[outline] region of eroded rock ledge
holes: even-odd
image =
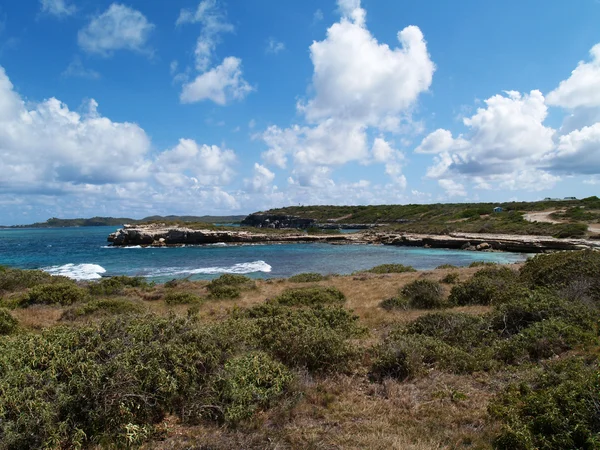
[[[576,250],[588,248],[600,248],[600,242],[580,239],[559,239],[542,236],[454,233],[447,235],[432,235],[382,232],[370,230],[353,234],[324,235],[312,235],[300,232],[296,233],[268,233],[228,230],[198,230],[182,227],[171,227],[155,224],[150,225],[127,225],[111,234],[107,240],[116,246],[164,246],[201,245],[223,243],[304,243],[317,242],[345,244],[375,244],[420,247],[458,249],[482,251],[503,251],[531,253],[559,250]]]

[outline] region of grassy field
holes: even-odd
[[[254,280],[238,275],[224,275],[210,282],[175,280],[158,286],[137,278],[117,277],[83,284],[39,272],[0,268],[0,449],[141,447],[151,449],[297,449],[425,449],[466,448],[532,449],[597,448],[600,444],[600,398],[598,394],[598,320],[600,316],[600,253],[587,251],[541,256],[520,265],[502,266],[475,264],[468,268],[445,267],[421,273],[403,265],[386,265],[348,276],[303,274],[287,279]]]
[[[571,201],[557,201],[456,204],[350,206],[307,206],[289,207],[264,211],[267,214],[283,214],[315,219],[322,223],[332,221],[343,223],[376,224],[385,225],[388,230],[421,233],[445,234],[451,232],[495,233],[543,235],[566,237],[580,237],[586,235],[586,227],[582,222],[596,221],[600,215],[600,198],[590,197],[586,199]],[[566,210],[566,214],[558,213],[560,219],[569,223],[559,224],[526,221],[524,217],[525,212],[543,211],[548,210]],[[504,208],[502,213],[492,213],[496,206]]]

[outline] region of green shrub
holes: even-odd
[[[18,325],[18,321],[12,316],[8,310],[4,308],[0,308],[0,335],[7,335],[13,333],[17,329]]]
[[[193,304],[199,304],[203,302],[202,298],[195,294],[187,292],[169,292],[164,296],[164,300],[167,305]]]
[[[540,255],[528,260],[520,270],[520,280],[531,287],[545,287],[557,289],[564,289],[576,283],[588,284],[587,294],[596,299],[600,299],[600,259],[600,252],[589,250],[584,250]]]
[[[24,300],[24,305],[41,304],[66,306],[78,302],[85,300],[87,298],[87,294],[85,290],[70,283],[58,283],[56,284],[40,285],[35,287],[30,290],[27,296]]]
[[[291,372],[282,364],[274,360],[267,354],[263,352],[253,352],[248,354],[231,359],[225,364],[224,369],[217,384],[221,402],[225,405],[224,412],[224,420],[229,423],[236,423],[253,415],[256,410],[268,407],[285,392],[293,378]]]
[[[540,449],[556,450],[569,449],[591,449],[600,447],[600,422],[598,418],[600,401],[598,395],[600,388],[597,367],[588,365],[580,359],[570,358],[543,366],[543,372],[530,382],[511,385],[491,402],[489,409],[490,414],[503,422],[502,430],[494,441],[494,448],[501,450],[523,449],[527,450]]]
[[[492,336],[485,319],[481,317],[463,313],[451,312],[436,312],[421,316],[406,327],[405,334],[417,334],[427,336],[438,339],[449,345],[458,346],[464,349],[472,349],[489,343]]]
[[[583,304],[571,302],[561,299],[555,294],[547,290],[537,290],[531,292],[526,296],[518,300],[510,301],[504,304],[497,305],[487,317],[491,329],[495,330],[501,337],[509,337],[519,333],[533,324],[547,319],[556,318],[585,330],[592,331],[596,329],[599,317],[599,311]]]
[[[596,333],[573,325],[560,319],[552,318],[531,325],[512,337],[498,342],[494,349],[494,358],[508,364],[518,364],[529,361],[537,361],[555,356],[577,347],[598,344],[598,339]]]
[[[584,237],[588,229],[588,225],[584,223],[567,223],[569,224],[559,225],[560,230],[553,236],[556,238],[577,238]]]
[[[410,300],[406,298],[401,296],[397,296],[383,300],[380,305],[383,309],[390,310],[407,310],[411,307]]]
[[[119,295],[123,293],[127,287],[144,288],[148,288],[153,286],[153,284],[148,282],[141,277],[115,276],[116,277],[104,278],[99,281],[91,283],[88,287],[89,290],[92,295],[104,296]]]
[[[454,265],[450,264],[443,264],[438,266],[437,265],[436,269],[457,269],[458,267]]]
[[[327,279],[329,278],[325,276],[318,273],[302,273],[293,276],[288,279],[289,280],[287,281],[300,283],[301,282],[317,282],[322,281]]]
[[[441,282],[447,284],[456,284],[458,283],[460,279],[460,275],[455,272],[451,272],[453,273],[448,273],[445,277],[441,279]]]
[[[494,266],[498,265],[498,264],[494,262],[484,261],[474,261],[468,266],[471,268],[481,267]]]
[[[74,281],[62,276],[53,276],[40,270],[29,270],[13,269],[2,266],[0,266],[0,292],[13,292],[33,287],[41,284],[64,283],[69,283],[74,284]]]
[[[289,288],[285,290],[273,300],[276,303],[287,306],[310,306],[343,303],[345,302],[345,297],[343,293],[334,287],[313,286],[315,287],[297,288]]]
[[[102,316],[124,314],[138,314],[143,312],[144,308],[138,304],[126,299],[104,299],[102,300],[94,300],[75,307],[70,308],[63,312],[61,319],[62,320],[72,321],[82,317],[93,316]]]
[[[379,380],[390,377],[400,380],[405,380],[418,377],[433,367],[455,373],[469,373],[477,370],[482,366],[476,355],[445,343],[439,339],[430,336],[396,333],[388,337],[385,341],[374,348],[374,355],[371,370],[371,376]]]
[[[454,305],[471,305],[475,304],[484,305],[497,304],[524,297],[528,294],[528,290],[518,282],[518,274],[514,271],[505,267],[492,267],[483,269],[475,273],[471,279],[452,288],[449,298],[449,302]]]
[[[367,270],[361,272],[373,273],[378,274],[400,273],[413,272],[417,270],[410,266],[406,266],[401,264],[382,264],[384,265],[379,265]]]
[[[365,330],[358,326],[358,318],[341,307],[319,307],[298,309],[273,305],[266,305],[255,309],[248,314],[255,316],[254,322],[257,327],[256,332],[256,338],[263,349],[287,365],[293,367],[305,368],[311,371],[346,371],[357,355],[357,349],[348,339],[363,334]]]
[[[412,307],[422,309],[433,309],[445,306],[445,302],[443,288],[439,282],[423,279],[421,280],[416,280],[404,286],[401,291],[402,296],[408,299]]]
[[[256,285],[254,281],[248,277],[242,275],[232,274],[224,274],[219,277],[211,281],[207,286],[210,296],[214,299],[232,299],[239,298],[243,289],[255,289]]]

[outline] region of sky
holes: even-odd
[[[502,2],[418,0],[250,0],[124,0],[0,0],[0,224],[24,224],[51,218],[110,216],[138,218],[156,214],[215,215],[244,214],[280,206],[320,204],[390,204],[524,200],[572,196],[582,198],[600,193],[600,2],[596,0],[506,0]]]

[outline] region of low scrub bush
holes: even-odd
[[[463,313],[451,312],[437,312],[424,315],[409,324],[405,330],[405,334],[415,334],[427,336],[438,339],[449,345],[458,346],[464,349],[471,349],[488,344],[493,337],[488,327],[487,321],[481,317]]]
[[[126,299],[104,299],[100,300],[94,300],[83,304],[79,306],[68,309],[62,314],[61,319],[62,320],[72,321],[82,317],[97,316],[103,316],[123,314],[139,314],[143,312],[144,308],[138,304]]]
[[[4,308],[0,308],[0,335],[7,335],[13,333],[18,327],[18,321],[11,314],[8,310]]]
[[[293,375],[285,365],[272,359],[269,355],[263,352],[252,352],[248,354],[233,358],[226,363],[217,385],[221,402],[225,405],[223,414],[226,422],[234,424],[253,415],[257,410],[271,406],[273,402],[283,395],[293,379]]]
[[[442,285],[438,282],[425,279],[416,280],[404,286],[401,291],[401,295],[405,298],[409,300],[411,307],[422,309],[430,309],[441,308],[446,304]]]
[[[568,223],[570,224],[558,225],[559,229],[553,237],[558,238],[580,238],[585,236],[588,229],[588,225],[584,223]]]
[[[460,275],[455,272],[451,272],[453,273],[448,273],[446,276],[441,279],[441,282],[447,284],[457,284],[460,280]]]
[[[36,304],[57,305],[66,306],[83,301],[87,298],[87,291],[71,283],[58,283],[56,284],[40,285],[32,288],[23,300],[23,306],[26,306]]]
[[[328,279],[328,277],[318,273],[302,273],[293,276],[288,279],[288,281],[293,282],[301,283],[306,282],[317,282],[322,281]]]
[[[144,278],[140,277],[116,276],[114,277],[100,279],[100,281],[89,284],[88,289],[92,295],[105,296],[120,295],[124,293],[125,289],[129,287],[140,288],[148,288],[154,285],[147,282]]]
[[[242,290],[249,289],[256,289],[256,283],[248,277],[242,275],[232,274],[224,274],[219,277],[211,281],[207,286],[210,296],[214,299],[234,299],[240,297]]]
[[[0,266],[0,292],[14,292],[25,289],[34,287],[41,284],[64,283],[68,283],[75,284],[74,281],[62,276],[53,276],[40,270],[28,270],[14,269],[2,266]]]
[[[411,266],[407,266],[400,264],[382,264],[384,265],[379,265],[367,270],[361,272],[373,273],[378,274],[400,273],[413,272],[417,271]]]
[[[537,361],[555,356],[577,347],[598,344],[598,339],[596,333],[575,326],[560,319],[553,318],[532,324],[519,333],[507,339],[499,341],[494,350],[494,357],[498,360],[508,364],[518,364],[529,361]]]
[[[528,260],[520,270],[520,280],[531,287],[546,287],[556,289],[566,289],[577,283],[587,285],[586,294],[597,300],[600,299],[600,258],[600,252],[589,250],[562,252],[558,253],[539,255]]]
[[[454,265],[450,264],[443,264],[438,266],[437,265],[436,269],[457,269],[458,267]]]
[[[315,287],[297,288],[290,288],[285,290],[272,301],[276,303],[287,306],[310,306],[345,303],[345,295],[335,287],[331,287],[313,286]]]
[[[570,449],[589,449],[598,448],[600,444],[600,423],[598,416],[600,409],[598,394],[600,387],[597,368],[578,358],[570,358],[545,365],[541,373],[532,381],[511,385],[491,402],[489,409],[490,414],[503,422],[501,431],[494,441],[494,448],[501,450],[522,449],[526,450],[541,449],[555,450]]]
[[[411,308],[410,300],[404,297],[400,296],[396,296],[383,300],[380,304],[381,307],[389,311],[392,310],[407,310]]]
[[[357,348],[350,342],[350,338],[361,335],[366,331],[358,325],[358,317],[340,307],[319,307],[298,309],[273,305],[260,306],[247,313],[254,318],[254,323],[256,327],[256,338],[263,349],[288,366],[308,369],[310,371],[346,371],[357,356]]]
[[[518,273],[506,267],[490,267],[477,271],[471,279],[452,288],[449,298],[451,304],[460,306],[477,304],[482,305],[487,305],[503,303],[515,299],[521,298],[529,292],[518,280]]]
[[[164,300],[167,305],[195,304],[199,304],[203,302],[203,299],[199,296],[195,294],[187,292],[169,292],[164,296]]]
[[[494,266],[497,266],[498,264],[494,262],[484,261],[475,261],[469,264],[470,269],[471,268],[482,267]]]

